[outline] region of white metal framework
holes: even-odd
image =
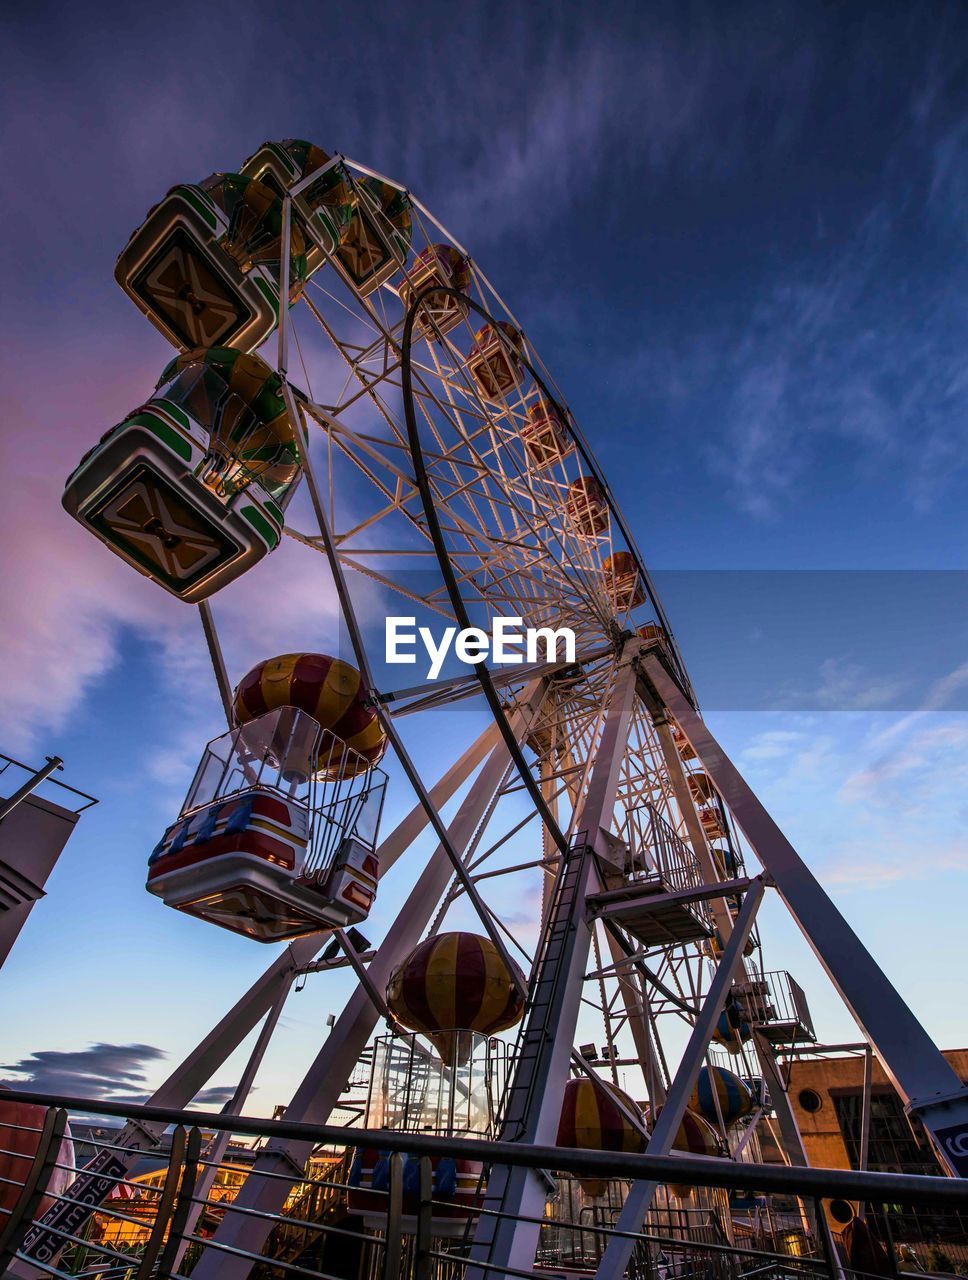
[[[553,1144],[568,1075],[591,1071],[662,1108],[647,1150],[669,1153],[703,1062],[725,1062],[755,1084],[766,1079],[771,1098],[738,1127],[718,1116],[723,1158],[750,1159],[758,1124],[772,1109],[789,1162],[806,1163],[777,1058],[815,1036],[802,994],[790,976],[767,969],[755,923],[760,900],[774,889],[797,920],[903,1098],[922,1120],[954,1174],[965,1174],[968,1100],[953,1072],[709,733],[651,580],[613,496],[562,396],[513,316],[473,260],[461,289],[412,267],[434,243],[460,246],[411,195],[412,246],[382,286],[362,296],[327,245],[299,303],[280,318],[277,366],[301,434],[302,463],[316,526],[285,531],[307,549],[307,574],[333,572],[359,667],[369,677],[368,636],[356,617],[361,595],[437,628],[517,616],[531,627],[575,630],[577,662],[540,661],[489,672],[481,668],[377,698],[378,710],[418,803],[378,849],[382,878],[428,826],[438,842],[386,936],[362,957],[340,930],[341,956],[314,964],[328,933],[296,939],[155,1094],[153,1104],[183,1107],[263,1016],[274,1026],[286,991],[300,972],[351,963],[361,980],[287,1107],[286,1119],[325,1124],[386,1010],[383,996],[391,972],[423,937],[442,929],[453,906],[466,898],[495,945],[530,975],[523,1025],[508,1066],[500,1136],[519,1142]],[[287,1196],[308,1154],[307,1144],[275,1137],[265,1145],[215,1240],[237,1253],[205,1253],[193,1273],[200,1280],[246,1276]],[[531,1269],[549,1184],[538,1170],[494,1167],[484,1203],[509,1217],[482,1217],[469,1242],[474,1277]],[[431,725],[458,701],[484,695],[496,717],[476,742],[451,748],[439,780],[421,778],[402,740],[412,715]],[[224,703],[230,687],[217,641],[218,602],[199,608]],[[656,1184],[640,1183],[627,1193],[618,1226],[639,1229]],[[616,1235],[600,1261],[599,1278],[621,1276],[632,1244]],[[292,187],[285,201],[281,296],[287,297],[290,204],[314,174]],[[150,1140],[152,1126],[130,1124],[125,1139],[133,1151]],[[374,206],[372,222],[389,253],[400,248]],[[354,183],[381,176],[340,157]],[[526,926],[508,916],[510,902],[534,906]],[[472,779],[449,823],[440,811]],[[716,1041],[733,1052],[717,1059]]]

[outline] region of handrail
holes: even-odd
[[[37,779],[36,787],[47,781],[62,790],[66,791],[86,802],[72,811],[78,814],[99,803],[96,798],[52,776],[45,776]],[[44,772],[26,764],[0,751],[0,761],[7,764],[0,763],[0,776],[10,764],[34,776]],[[59,757],[48,757],[48,766],[53,759],[58,761],[57,768],[63,767]]]
[[[896,1201],[968,1209],[968,1181],[944,1177],[767,1165],[688,1156],[653,1156],[475,1139],[445,1138],[393,1131],[311,1124],[115,1102],[16,1090],[0,1090],[0,1101],[22,1101],[84,1113],[200,1127],[259,1137],[270,1136],[340,1146],[366,1146],[414,1155],[447,1155],[491,1163],[560,1170],[598,1178],[667,1181],[688,1185],[711,1186],[880,1202]]]

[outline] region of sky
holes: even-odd
[[[265,138],[304,136],[399,179],[466,245],[520,320],[572,406],[652,569],[711,727],[934,1036],[945,1046],[968,1045],[963,994],[968,752],[965,556],[968,260],[968,14],[960,4],[484,4],[249,4],[30,6],[7,17],[2,105],[7,148],[0,517],[3,575],[0,750],[30,761],[61,754],[67,781],[96,795],[0,978],[6,1016],[0,1073],[22,1082],[141,1096],[200,1038],[268,962],[268,951],[167,910],[143,891],[146,856],[177,810],[200,751],[221,718],[196,615],[112,556],[60,510],[62,483],[84,452],[149,392],[171,351],[112,281],[115,257],[147,209],[174,183],[233,168]],[[287,545],[217,600],[232,675],[269,653],[334,646],[339,622],[326,574]],[[286,1100],[348,987],[330,977],[291,997],[252,1104],[259,1112]],[[855,1034],[804,943],[775,902],[764,910],[769,964],[790,969],[806,987],[825,1040]],[[409,746],[429,777],[450,763],[440,739],[407,724]],[[452,712],[455,740],[481,728],[482,711]],[[396,886],[367,924],[377,939],[392,917]],[[236,1079],[237,1056],[212,1083],[212,1102]],[[401,814],[412,801],[397,776],[388,812]],[[399,866],[400,894],[417,871]]]

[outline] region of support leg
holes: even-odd
[[[379,1016],[365,988],[358,986],[285,1111],[287,1119],[311,1123],[325,1123],[375,1027]],[[450,879],[452,866],[446,850],[438,845],[367,969],[370,980],[378,989],[385,990],[392,971],[419,941]],[[274,1140],[261,1153],[234,1203],[234,1207],[262,1214],[279,1214],[293,1184],[298,1182],[311,1149],[310,1144]],[[253,1263],[221,1251],[218,1245],[259,1254],[273,1226],[271,1219],[228,1211],[214,1238],[192,1273],[196,1280],[243,1280]],[[465,798],[448,832],[451,846],[465,849],[507,769],[508,753],[503,742],[494,748],[471,792]],[[511,719],[517,731],[522,731],[531,711],[528,706]]]
[[[707,996],[696,1022],[659,1116],[654,1125],[646,1153],[656,1155],[668,1155],[671,1151],[684,1115],[689,1097],[708,1049],[709,1042],[725,1003],[736,972],[742,965],[743,951],[765,888],[765,881],[760,877],[754,880],[746,894],[730,938],[725,947]],[[618,1232],[639,1233],[659,1183],[648,1181],[632,1184],[616,1225]],[[596,1273],[596,1280],[617,1280],[625,1274],[635,1245],[634,1233],[624,1236],[614,1236],[609,1242]]]
[[[195,1185],[194,1200],[182,1230],[182,1236],[171,1267],[172,1272],[177,1274],[189,1243],[188,1238],[194,1231],[217,1175],[232,1135],[226,1129],[215,1137],[206,1156],[206,1164]],[[273,1033],[277,1025],[290,990],[290,983],[283,983],[261,1029],[233,1096],[222,1112],[227,1115],[240,1115],[250,1093]]]
[[[147,1100],[153,1105],[176,1108],[186,1107],[271,1008],[282,988],[288,990],[297,971],[312,961],[328,936],[328,931],[297,939],[285,950]],[[500,736],[496,726],[489,726],[440,779],[430,792],[435,805],[445,804],[498,742]],[[166,1125],[128,1122],[117,1139],[117,1145],[128,1150],[112,1153],[118,1177],[131,1170],[143,1150],[157,1144]],[[379,847],[381,878],[427,826],[428,818],[424,806],[418,803]],[[89,1198],[93,1211],[114,1185],[97,1177],[97,1170],[81,1173],[85,1195]],[[44,1227],[64,1212],[62,1206],[54,1205],[38,1222],[38,1226],[25,1240],[24,1253],[45,1237]],[[24,1263],[14,1263],[10,1274],[38,1276],[42,1273]],[[74,1184],[79,1196],[82,1186]]]
[[[515,1074],[509,1088],[504,1138],[533,1143],[554,1143],[560,1116],[561,1100],[569,1072],[582,991],[582,983],[591,944],[591,931],[585,903],[588,894],[600,888],[593,857],[586,853],[573,890],[572,905],[568,921],[547,920],[545,938],[561,926],[561,934],[548,945],[561,949],[553,964],[560,965],[548,1002],[542,1009],[539,999],[532,1005]],[[540,1228],[538,1221],[514,1221],[518,1215],[541,1220],[547,1187],[537,1170],[494,1166],[489,1181],[484,1205],[510,1217],[480,1216],[465,1280],[489,1280],[507,1266],[528,1273],[533,1266]],[[620,661],[592,774],[575,830],[584,833],[591,851],[608,856],[606,835],[612,827],[617,790],[635,695],[634,657],[638,648],[637,640]],[[539,972],[535,981],[540,988],[543,979]]]
[[[910,1111],[920,1117],[953,1176],[968,1177],[968,1091],[863,944],[752,791],[671,676],[653,654],[646,654],[641,665],[658,698],[672,713],[762,863],[771,876],[781,897]]]
[[[766,1083],[779,1128],[783,1151],[789,1164],[798,1167],[807,1167],[809,1162],[783,1076],[777,1063],[772,1046],[764,1036],[754,1031],[754,1044],[761,1073]],[[812,1233],[816,1239],[824,1239],[829,1247],[833,1242],[826,1241],[825,1220],[821,1214],[819,1220],[814,1213],[812,1204],[798,1197],[802,1222],[805,1232]],[[836,1259],[836,1250],[827,1255]]]

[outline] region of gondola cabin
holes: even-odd
[[[678,1131],[672,1143],[672,1151],[690,1155],[708,1157],[722,1157],[725,1153],[725,1147],[717,1131],[698,1114],[687,1108],[684,1112]],[[691,1185],[669,1183],[669,1190],[680,1199],[687,1199],[691,1197],[694,1189]],[[663,1107],[647,1108],[647,1120],[651,1130],[661,1113]]]
[[[343,660],[325,654],[300,652],[264,659],[247,672],[235,689],[232,708],[233,722],[242,726],[269,711],[282,707],[299,708],[330,733],[316,759],[315,777],[329,781],[338,781],[379,763],[387,747],[387,735],[373,704],[369,690],[358,669]]]
[[[595,477],[581,476],[568,486],[565,507],[566,514],[572,526],[579,536],[590,539],[601,535],[608,526],[608,506],[601,486]]]
[[[401,270],[409,252],[412,235],[411,201],[406,192],[387,182],[366,178],[354,180],[354,213],[337,251],[336,257],[351,285],[360,296],[367,297]]]
[[[65,509],[117,555],[184,602],[198,603],[234,580],[278,546],[285,521],[285,508],[300,477],[298,451],[278,378],[259,357],[228,348],[215,348],[178,357],[165,371],[152,398],[104,435],[69,477],[62,500]]]
[[[446,1066],[462,1065],[482,1035],[491,1036],[518,1023],[523,1013],[525,978],[519,969],[510,970],[490,938],[467,932],[445,932],[428,937],[391,973],[387,989],[387,1004],[400,1024],[429,1037]]]
[[[431,1231],[433,1235],[447,1239],[464,1237],[470,1219],[476,1217],[483,1199],[483,1162],[442,1156],[431,1157],[432,1180],[431,1185],[432,1204]],[[391,1152],[372,1148],[357,1148],[348,1178],[347,1206],[350,1213],[360,1215],[366,1227],[375,1231],[386,1230]],[[409,1235],[415,1231],[419,1206],[419,1157],[405,1155],[402,1173],[403,1181],[401,1230]]]
[[[160,332],[180,350],[219,346],[252,351],[270,335],[277,325],[279,312],[282,199],[263,184],[242,174],[218,173],[198,184],[177,185],[149,212],[143,224],[135,230],[118,260],[114,274],[119,284]],[[290,240],[289,301],[294,301],[301,291],[307,272],[304,240],[298,223],[294,223]]]
[[[341,157],[331,157],[319,147],[302,139],[287,139],[280,141],[267,141],[241,165],[240,173],[259,181],[279,196],[310,179],[292,198],[293,218],[298,223],[305,245],[308,278],[324,265],[348,235],[356,204],[355,191]]]
[[[737,1055],[742,1053],[743,1047],[752,1037],[752,1031],[749,1024],[744,1017],[735,998],[730,996],[712,1034],[712,1039],[730,1054]]]
[[[736,857],[732,849],[728,847],[723,848],[712,844],[710,851],[717,873],[722,881],[733,879],[738,875],[738,865]]]
[[[697,754],[686,736],[682,730],[678,725],[672,724],[672,734],[674,742],[680,758],[684,761],[691,760],[697,758]],[[641,634],[645,627],[639,630]]]
[[[178,818],[166,831],[149,859],[147,888],[169,906],[258,941],[273,942],[365,920],[375,898],[379,869],[375,845],[386,777],[341,744],[334,753],[331,733],[304,711],[284,705],[251,720],[209,743]],[[337,758],[346,763],[337,776],[329,766],[319,778],[321,761]]]
[[[540,471],[562,461],[574,451],[574,443],[558,411],[547,401],[542,398],[529,406],[525,422],[521,429],[521,437],[531,469]]]
[[[415,298],[436,284],[448,289],[467,290],[471,278],[470,263],[460,251],[448,244],[434,244],[421,251],[409,268],[399,287],[399,294],[405,309],[409,310]],[[422,299],[414,324],[414,332],[432,339],[451,330],[463,319],[467,312],[466,304],[452,295],[442,291],[427,293]]]
[[[664,627],[657,623],[649,622],[637,627],[637,635],[649,645],[657,645],[667,657],[671,655],[671,644],[669,636]],[[677,732],[681,733],[676,726],[673,731],[675,737]],[[679,739],[676,739],[678,745]]]
[[[698,813],[702,827],[708,839],[712,840],[724,837],[727,833],[722,814],[718,807],[708,806],[699,808]]]
[[[615,612],[621,614],[637,607],[644,603],[645,597],[642,581],[634,556],[629,551],[619,551],[606,558],[602,566],[602,574],[605,588]]]
[[[700,1068],[695,1086],[687,1104],[688,1110],[699,1115],[711,1125],[718,1126],[721,1118],[724,1125],[728,1127],[749,1114],[753,1107],[753,1096],[747,1084],[736,1074],[721,1066],[711,1066],[707,1063]]]
[[[494,325],[486,324],[476,332],[473,345],[467,357],[467,368],[481,396],[491,404],[501,404],[523,384],[525,371],[520,359],[523,348],[523,333],[508,321],[497,321]]]
[[[714,928],[712,935],[702,943],[705,952],[711,959],[718,962],[722,955],[724,950],[721,934],[719,928]],[[744,956],[749,957],[753,955],[757,948],[758,943],[755,934],[751,933],[744,946],[743,952]],[[734,904],[734,899],[729,899],[727,905],[730,915],[734,923],[738,915],[738,910]]]
[[[645,1119],[640,1109],[632,1099],[615,1085],[596,1076],[583,1076],[568,1080],[565,1086],[555,1146],[585,1150],[639,1153],[645,1148]],[[587,1196],[593,1198],[603,1196],[608,1182],[599,1178],[580,1176],[577,1180]]]
[[[704,771],[698,771],[687,775],[687,783],[691,794],[696,803],[711,803],[717,797],[715,787],[710,777]]]
[[[506,1083],[508,1064],[506,1043],[463,1028],[448,1033],[438,1032],[434,1043],[444,1051],[440,1057],[417,1035],[380,1036],[375,1045],[365,1124],[371,1129],[466,1138],[493,1137],[500,1101]],[[431,1234],[446,1238],[462,1237],[480,1207],[485,1187],[483,1162],[464,1158],[432,1157]],[[357,1149],[349,1177],[348,1212],[361,1215],[370,1230],[386,1230],[391,1153],[371,1148]],[[403,1172],[403,1203],[402,1232],[411,1233],[416,1229],[419,1186],[419,1158],[406,1157]]]

